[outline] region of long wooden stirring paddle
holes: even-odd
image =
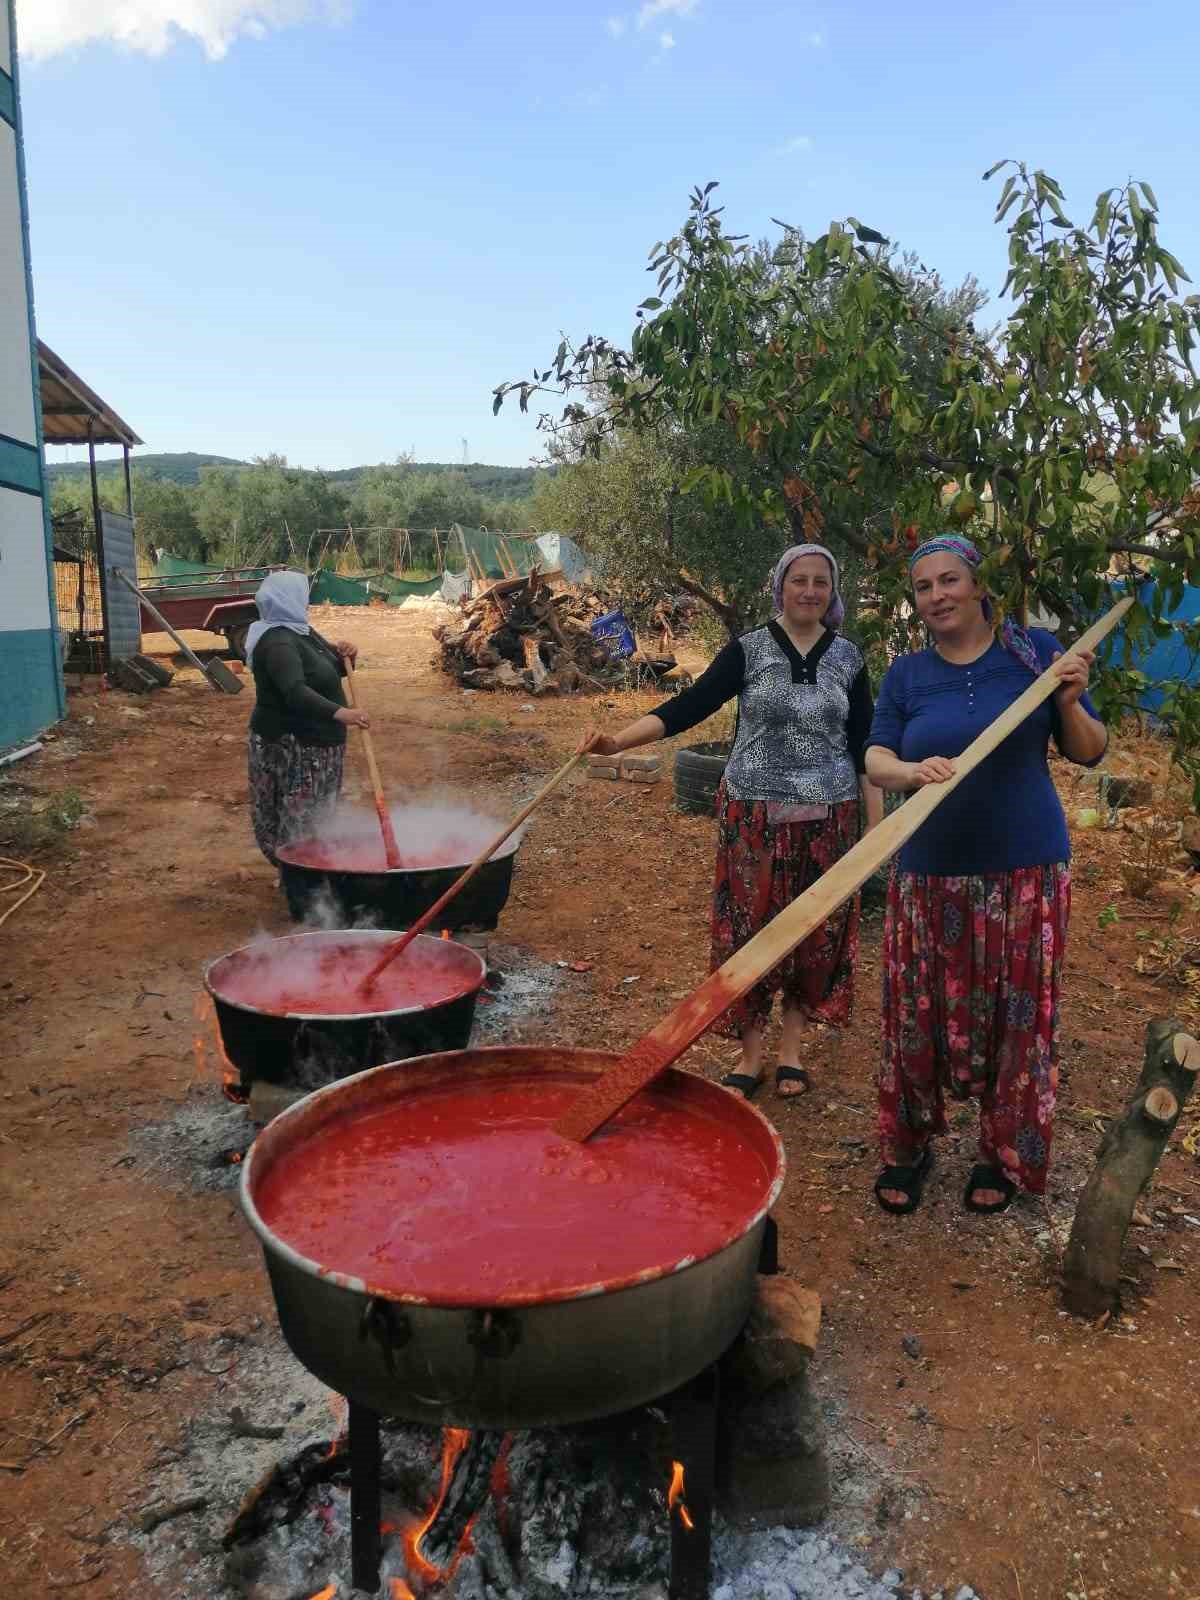
[[[366,976],[361,987],[367,989],[373,985],[381,972],[405,950],[411,942],[425,930],[495,852],[550,794],[587,753],[586,747],[573,755],[488,845],[433,905],[402,935],[386,947],[379,960]]]
[[[585,1141],[678,1057],[741,996],[770,971],[850,897],[922,825],[939,803],[1059,686],[1054,665],[1041,674],[1019,698],[992,722],[955,760],[955,777],[944,783],[926,785],[842,856],[822,877],[760,931],[628,1051],[622,1059],[579,1094],[553,1130],[562,1137]],[[1087,631],[1065,655],[1090,650],[1110,632],[1133,603],[1132,596],[1121,601]]]
[[[400,868],[402,861],[383,790],[372,738],[368,728],[360,728],[376,810],[383,839],[386,863],[389,869]],[[347,700],[351,708],[358,709],[353,664],[348,656],[343,656]]]

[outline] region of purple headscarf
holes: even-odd
[[[830,565],[832,577],[833,595],[831,602],[821,620],[824,626],[835,632],[840,628],[845,616],[844,606],[840,595],[840,584],[838,563],[831,551],[822,545],[813,542],[791,546],[778,561],[772,577],[772,592],[776,611],[783,611],[783,586],[788,571],[792,563],[800,557],[815,555],[823,556]]]
[[[969,540],[958,534],[942,534],[925,541],[912,554],[909,565],[910,577],[917,562],[929,555],[937,553],[948,553],[960,559],[973,572],[981,565],[983,558],[978,548]],[[1040,676],[1043,668],[1030,635],[1026,630],[1010,620],[1005,620],[997,631],[1001,645],[1036,677]],[[990,623],[993,616],[993,607],[989,597],[984,595],[981,604],[983,618]]]

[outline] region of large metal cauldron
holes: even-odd
[[[277,1156],[347,1112],[403,1099],[424,1087],[544,1072],[581,1086],[619,1059],[608,1052],[505,1047],[444,1054],[376,1069],[311,1095],[274,1120],[257,1139],[242,1168],[242,1206],[262,1245],[284,1337],[297,1358],[328,1386],[378,1413],[430,1424],[507,1429],[563,1424],[614,1415],[671,1391],[700,1372],[730,1345],[749,1315],[765,1219],[782,1188],[786,1164],[781,1142],[765,1118],[740,1098],[691,1074],[672,1068],[647,1092],[715,1114],[759,1153],[767,1174],[761,1203],[711,1256],[665,1263],[628,1281],[595,1285],[576,1298],[513,1299],[466,1309],[372,1294],[362,1280],[298,1255],[266,1226],[255,1205],[256,1187]]]
[[[469,1041],[478,995],[486,976],[486,965],[476,952],[451,940],[419,936],[411,948],[437,964],[436,1000],[398,1009],[369,1010],[370,1000],[351,989],[339,1011],[315,1015],[284,1011],[247,1000],[244,981],[231,993],[239,967],[273,957],[286,962],[290,952],[311,960],[310,953],[352,945],[379,951],[397,934],[375,930],[349,930],[291,935],[238,949],[211,962],[204,972],[204,985],[213,999],[223,1047],[246,1089],[256,1080],[314,1088],[378,1065],[436,1051],[464,1048]]]
[[[385,869],[373,871],[339,870],[304,862],[305,841],[277,850],[283,885],[292,920],[303,921],[315,903],[331,904],[332,913],[347,927],[370,916],[386,928],[409,928],[455,882],[473,858],[468,856],[458,865]],[[510,892],[519,836],[507,841],[448,905],[432,926],[439,931],[465,929],[494,930]]]

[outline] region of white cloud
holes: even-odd
[[[181,39],[197,41],[211,60],[220,60],[239,37],[261,39],[274,29],[314,20],[341,21],[349,14],[350,0],[18,0],[18,41],[22,55],[31,59],[44,58],[91,43],[106,42],[154,56],[163,54]]]
[[[810,46],[814,48],[821,48],[825,43],[825,34],[821,31],[817,30],[809,33],[807,37],[807,41]]]
[[[782,155],[795,154],[810,151],[813,146],[813,139],[806,135],[796,135],[777,147],[776,153]]]
[[[683,18],[693,16],[698,8],[699,0],[644,0],[637,14],[637,25],[639,29],[644,29],[657,19],[668,15]]]
[[[674,36],[668,31],[664,31],[659,36],[659,44],[662,50],[666,51],[674,48],[676,42]]]
[[[605,21],[605,26],[610,36],[615,39],[620,37],[626,32],[627,26],[626,20],[619,16],[610,16]]]

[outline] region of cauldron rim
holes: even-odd
[[[390,1073],[399,1093],[414,1086],[408,1081],[413,1075],[430,1077],[469,1056],[476,1066],[532,1070],[539,1064],[592,1077],[622,1059],[618,1052],[535,1046],[502,1045],[436,1053],[381,1065],[323,1086],[274,1117],[249,1148],[240,1170],[239,1196],[244,1214],[267,1254],[273,1253],[304,1274],[371,1299],[446,1310],[531,1308],[610,1295],[677,1275],[723,1253],[758,1226],[777,1203],[787,1176],[787,1157],[780,1134],[756,1106],[718,1085],[678,1067],[668,1067],[644,1093],[696,1095],[749,1125],[772,1150],[775,1172],[761,1204],[708,1250],[607,1280],[552,1290],[515,1291],[481,1300],[413,1294],[373,1285],[355,1274],[343,1273],[299,1253],[264,1221],[251,1194],[258,1164],[272,1157],[274,1144],[286,1141],[290,1122],[312,1117],[314,1104],[325,1098],[350,1097],[352,1088],[379,1074]]]
[[[211,975],[218,965],[255,949],[252,945],[244,945],[214,958],[203,969],[202,979],[206,990],[215,1002],[248,1014],[310,1023],[323,1022],[349,1023],[371,1018],[398,1017],[423,1013],[464,998],[482,988],[487,976],[487,965],[477,951],[454,940],[443,940],[438,936],[421,934],[412,943],[439,946],[453,942],[464,957],[470,957],[478,966],[477,981],[468,981],[463,988],[432,1001],[403,1007],[335,1013],[273,1009],[230,998],[214,986]],[[272,936],[270,944],[281,944],[310,938],[339,941],[364,939],[385,941],[399,937],[402,930],[365,929],[320,930]]]
[[[291,844],[278,847],[277,852],[278,859],[292,870],[313,873],[329,877],[399,877],[438,873],[462,873],[472,864],[472,860],[408,866],[390,867],[383,863],[375,867],[320,866],[294,858],[292,852],[306,844],[319,841],[309,839],[298,839]],[[515,854],[524,840],[526,829],[521,828],[490,855],[488,861],[498,861]]]

